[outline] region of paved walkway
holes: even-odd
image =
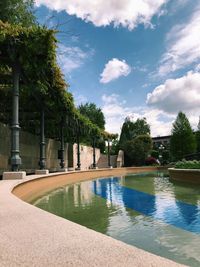
[[[23,182],[18,180],[8,180],[6,181],[0,181],[0,267],[13,267],[18,266],[22,267],[43,266],[54,267],[71,266],[81,267],[98,266],[128,267],[139,266],[156,266],[163,267],[168,266],[172,267],[181,265],[126,244],[94,231],[44,211],[29,204],[23,201],[11,193],[14,186]],[[41,181],[55,179],[60,180],[66,179],[73,175],[73,181],[80,180],[80,174],[62,174],[60,176],[42,179]],[[40,176],[28,176],[25,180],[32,180]],[[98,175],[96,171],[93,171],[93,174]]]

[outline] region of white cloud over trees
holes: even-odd
[[[151,136],[166,135],[171,133],[172,120],[176,117],[174,115],[168,114],[162,111],[155,108],[138,106],[134,107],[127,107],[126,103],[119,95],[115,94],[105,95],[105,93],[102,97],[102,110],[105,116],[106,122],[106,130],[111,132],[120,133],[122,125],[124,121],[127,116],[131,117],[134,120],[145,117],[150,126],[151,130]]]
[[[60,11],[64,10],[70,15],[74,15],[79,18],[88,22],[92,22],[96,26],[107,26],[112,24],[116,27],[120,26],[128,28],[129,30],[133,30],[137,25],[142,23],[146,26],[151,26],[151,20],[154,15],[158,14],[158,15],[162,14],[162,8],[164,4],[168,2],[168,0],[106,0],[65,0],[62,1],[58,0],[36,0],[36,5],[46,5],[49,9]]]
[[[79,68],[84,64],[86,60],[92,56],[93,56],[94,52],[93,48],[87,51],[83,51],[81,48],[77,47],[65,46],[65,45],[60,43],[57,50],[58,53],[57,54],[58,62],[60,66],[65,74],[68,74],[74,70]]]
[[[103,71],[100,76],[101,76],[100,81],[102,83],[109,83],[109,82],[117,79],[122,76],[127,76],[129,75],[131,71],[131,67],[127,64],[125,60],[122,60],[122,61],[116,58],[111,59],[113,60],[108,61],[108,62],[105,66]]]
[[[193,112],[199,110],[200,102],[200,72],[195,72],[189,71],[186,75],[176,79],[167,79],[164,84],[157,86],[152,93],[147,94],[147,101],[146,101],[148,105],[159,109],[165,112],[174,114],[180,111]]]

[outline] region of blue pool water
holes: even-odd
[[[62,186],[48,193],[33,201],[34,205],[55,214],[122,241],[153,253],[190,266],[200,267],[200,186],[177,183],[172,183],[168,177],[163,177],[161,173],[146,173],[144,174],[130,175],[119,177],[113,177],[82,182],[71,185]]]
[[[153,195],[120,185],[120,180],[117,176],[113,178],[111,178],[100,180],[98,187],[96,181],[93,182],[93,190],[95,194],[105,199],[110,201],[114,204],[119,205],[125,205],[126,207],[141,213],[147,216],[150,216],[157,220],[160,220],[166,223],[182,229],[196,233],[200,234],[200,207],[195,205],[185,203],[181,201],[169,199],[166,204],[166,199],[161,195]],[[159,203],[160,206],[165,206],[164,212],[157,212],[157,209],[155,203]],[[107,188],[108,186],[112,188],[112,192],[108,192]],[[110,197],[114,196],[114,198]]]

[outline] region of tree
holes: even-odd
[[[125,145],[127,141],[130,141],[137,137],[139,135],[143,135],[150,134],[150,127],[148,123],[146,122],[146,118],[138,119],[135,122],[131,121],[130,117],[127,117],[124,122],[122,128],[119,143],[120,148],[124,149],[124,145]]]
[[[119,151],[119,140],[118,139],[114,139],[112,142],[112,144],[110,152],[111,155],[117,155]]]
[[[168,164],[170,160],[170,155],[169,150],[164,150],[162,153],[162,163],[164,164]]]
[[[195,135],[196,139],[196,150],[199,154],[200,152],[200,119],[199,117],[199,122],[197,127],[197,131]]]
[[[103,113],[101,109],[97,107],[94,103],[87,103],[84,105],[80,105],[78,108],[79,112],[83,115],[87,117],[91,122],[97,125],[100,129],[104,130],[105,128],[105,118]]]
[[[80,113],[81,114],[90,120],[91,122],[102,130],[105,130],[105,118],[103,113],[101,109],[97,107],[94,103],[87,103],[79,106],[78,109]],[[99,148],[102,154],[105,150],[105,141],[102,139],[98,139],[98,137],[95,141],[95,146]],[[89,136],[82,139],[82,142],[87,144],[90,145],[92,144],[92,140]]]
[[[35,18],[34,13],[33,15],[34,0],[4,0],[0,1],[0,18],[3,22],[7,22],[11,24],[15,24],[25,26],[23,27],[28,27],[34,25],[36,21]]]
[[[128,141],[124,144],[125,160],[125,165],[128,166],[137,165],[135,166],[140,166],[145,164],[145,160],[149,154],[152,148],[152,140],[150,136],[148,135],[140,135],[138,136],[132,140]]]
[[[138,142],[143,144],[145,156],[146,158],[152,149],[152,140],[150,136],[148,135],[146,135],[142,134],[144,135],[139,135],[135,138],[135,142]]]
[[[170,150],[172,157],[173,160],[180,160],[182,159],[188,154],[194,153],[196,148],[196,141],[191,127],[189,121],[184,113],[180,112],[179,112],[177,117],[174,123],[173,122],[172,135],[170,141]]]
[[[146,118],[141,118],[143,119],[137,119],[134,124],[133,129],[133,137],[137,137],[139,135],[145,135],[149,134],[150,136],[150,127],[146,120]]]
[[[159,151],[157,150],[152,150],[150,154],[151,154],[151,156],[157,159],[159,158]]]

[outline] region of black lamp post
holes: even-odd
[[[13,88],[12,107],[12,115],[11,134],[11,167],[12,171],[19,171],[19,167],[21,164],[21,159],[19,153],[19,133],[20,129],[19,122],[19,84],[20,68],[18,63],[16,62],[15,62],[12,67],[13,79]]]
[[[81,166],[80,157],[80,126],[78,121],[77,126],[77,166],[76,170],[80,170]]]
[[[45,128],[44,130],[45,126],[44,110],[43,107],[41,111],[40,124],[40,157],[39,162],[40,170],[44,170],[46,166],[45,148],[45,133],[44,135]]]
[[[108,167],[110,168],[111,167],[110,158],[110,140],[108,139],[107,143],[108,141]]]
[[[159,157],[160,163],[162,166],[163,162],[163,150],[166,148],[161,144],[160,143],[159,150]]]
[[[64,159],[64,137],[63,133],[64,127],[64,118],[62,118],[60,124],[60,148],[59,153],[60,165],[61,169],[64,169],[65,164]]]
[[[93,168],[96,169],[96,154],[95,151],[96,153],[95,148],[95,137],[93,137]]]

